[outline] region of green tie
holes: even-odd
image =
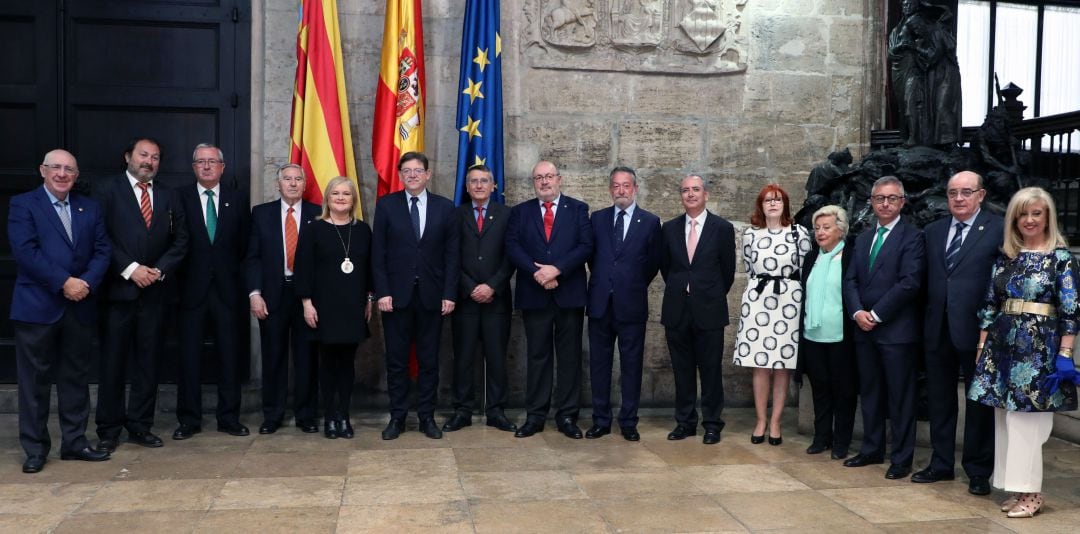
[[[213,243],[215,238],[217,222],[217,215],[214,200],[214,193],[212,190],[208,190],[204,193],[207,195],[206,216],[206,226],[210,242]]]
[[[887,227],[882,226],[877,229],[877,235],[870,252],[869,263],[869,267],[872,269],[879,251],[884,241],[884,236],[888,231]]]

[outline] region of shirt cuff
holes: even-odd
[[[139,266],[138,262],[133,262],[127,266],[121,273],[122,278],[126,280],[130,280],[130,278],[133,273]]]
[[[871,309],[869,313],[870,313],[875,323],[880,323],[882,322],[878,315],[872,310]]]
[[[259,296],[261,295],[261,291],[259,290],[254,290],[249,293],[249,298],[253,296]]]

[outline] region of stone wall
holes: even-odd
[[[711,180],[710,210],[744,225],[755,197],[765,183],[778,182],[801,204],[803,183],[810,168],[831,151],[848,147],[858,155],[866,150],[870,128],[880,125],[882,94],[880,44],[883,38],[879,2],[868,0],[646,0],[640,3],[623,0],[502,0],[502,20],[507,198],[510,205],[531,197],[530,167],[539,159],[552,159],[563,173],[564,193],[583,199],[595,210],[608,205],[607,174],[615,164],[637,167],[640,179],[639,205],[667,219],[682,213],[676,187],[680,177],[692,171]],[[274,168],[287,159],[297,13],[295,0],[269,0],[256,8],[253,24],[253,167],[263,171],[252,179],[252,202],[275,198]],[[426,151],[433,161],[432,191],[452,195],[457,151],[456,106],[463,0],[426,0],[423,7],[428,111]],[[371,127],[385,4],[377,0],[338,0],[354,143],[360,171],[365,216],[373,214],[376,175],[371,162]],[[642,403],[646,406],[671,406],[674,388],[659,314],[662,280],[651,287],[653,305],[646,351]],[[358,405],[379,406],[386,404],[381,334],[364,344],[358,363]],[[524,390],[524,339],[519,318],[515,318],[510,354],[512,405],[520,406]],[[750,405],[749,372],[728,366],[725,371],[728,405]],[[451,340],[447,324],[442,353],[441,403],[449,404]],[[582,20],[554,28],[561,21],[555,9],[575,7]],[[641,7],[648,18],[633,23],[619,14]],[[728,299],[736,311],[744,283],[740,276]],[[728,328],[728,360],[736,324]],[[586,372],[583,399],[590,398]],[[725,32],[712,40],[721,25]]]

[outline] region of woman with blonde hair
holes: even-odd
[[[978,313],[981,327],[974,376],[967,395],[970,399],[995,408],[995,460],[992,484],[1012,494],[1000,506],[1010,517],[1032,517],[1042,509],[1042,446],[1051,434],[1054,412],[1076,410],[1075,368],[1072,364],[1073,341],[1078,329],[1077,285],[1075,260],[1057,226],[1055,205],[1049,194],[1041,188],[1029,187],[1016,192],[1007,207],[1003,252],[994,265],[984,306]]]

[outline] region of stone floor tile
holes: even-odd
[[[338,506],[327,507],[214,510],[207,512],[195,526],[191,532],[208,534],[246,532],[269,533],[334,533],[337,527],[338,513]]]
[[[254,508],[307,507],[341,506],[345,476],[312,476],[308,477],[292,476],[290,477],[230,479],[223,487],[212,505],[214,510]]]
[[[660,495],[655,497],[628,499],[618,498],[594,501],[597,509],[612,528],[620,533],[714,532],[749,532],[734,517],[727,512],[715,501],[706,496],[696,495]]]
[[[454,449],[479,448],[520,448],[541,447],[546,444],[541,440],[515,438],[513,432],[506,432],[485,425],[483,417],[474,417],[473,425],[454,432],[445,432],[444,437]]]
[[[490,499],[508,501],[529,501],[586,499],[586,494],[570,474],[564,471],[553,471],[487,472],[462,472],[460,478],[466,495],[471,499]]]
[[[192,480],[154,480],[114,481],[106,483],[77,513],[197,510],[207,510],[225,484],[224,480],[190,479]]]
[[[446,475],[401,473],[397,474],[352,476],[348,478],[342,503],[346,505],[358,506],[371,505],[421,504],[441,503],[465,500],[465,494],[461,482],[456,474]]]
[[[893,487],[855,488],[822,490],[821,493],[849,509],[872,523],[891,523],[972,518],[978,516],[966,506],[945,498],[927,485],[913,484],[909,482],[905,485]]]
[[[566,534],[577,533],[606,533],[610,530],[592,502],[586,500],[551,502],[547,501],[525,502],[485,501],[472,504],[471,509],[476,532],[480,534],[489,533],[501,534],[554,533]]]
[[[690,477],[666,469],[646,472],[613,472],[581,473],[574,475],[574,479],[591,499],[642,498],[657,495],[680,495],[703,494],[702,490],[691,484]]]
[[[589,443],[582,447],[562,449],[556,451],[563,468],[576,473],[589,473],[599,471],[645,470],[667,468],[668,464],[657,454],[638,443],[630,443],[623,440],[620,435],[617,441],[608,441],[604,443]]]
[[[169,511],[167,512],[113,512],[71,515],[56,528],[55,534],[84,534],[88,532],[130,532],[136,524],[141,532],[152,532],[156,534],[188,533],[192,532],[193,526],[205,515],[205,511]]]
[[[198,453],[186,452],[159,456],[143,455],[131,462],[113,478],[117,480],[199,479],[215,479],[230,478],[245,455],[241,452],[208,452]]]
[[[11,533],[44,533],[53,532],[58,525],[69,516],[63,514],[4,514],[0,513],[0,532]]]
[[[70,461],[60,460],[59,453],[54,452],[47,459],[42,471],[32,474],[26,474],[21,471],[22,465],[26,458],[22,453],[9,455],[0,470],[0,481],[7,483],[77,483],[91,481],[104,481],[120,473],[137,455],[129,455],[100,462]]]
[[[802,525],[798,527],[788,528],[772,529],[765,531],[754,531],[770,534],[871,534],[885,532],[877,526],[861,518],[857,518],[851,522],[840,525]],[[926,530],[916,530],[912,534],[926,534]]]
[[[341,506],[337,524],[337,534],[384,532],[390,534],[406,532],[473,533],[473,528],[467,501],[453,501],[419,506],[412,504],[399,504],[368,506]]]
[[[722,465],[720,466],[698,466],[677,468],[676,472],[680,473],[684,479],[688,480],[701,491],[709,494],[790,491],[811,489],[809,487],[773,465]]]
[[[96,494],[104,485],[103,481],[86,483],[13,484],[0,484],[0,514],[15,514],[50,515],[70,513],[82,506]]]
[[[947,532],[951,534],[1010,534],[1014,531],[985,518],[978,519],[966,519],[910,522],[898,523],[888,523],[875,525],[881,530],[888,533],[914,533],[937,532]]]
[[[873,465],[855,468],[844,467],[841,460],[826,462],[787,463],[776,464],[777,468],[787,473],[813,489],[824,489],[881,486],[896,486],[898,481],[886,479],[885,474],[887,467],[880,465]],[[911,483],[905,479],[903,482]]]
[[[1080,447],[1069,447],[1071,448],[1051,449],[1046,449],[1043,452],[1044,470],[1044,479],[1048,479],[1062,477],[1080,477]]]
[[[339,441],[352,441],[356,443],[354,450],[386,450],[419,449],[452,448],[451,440],[446,438],[438,439],[432,439],[428,438],[417,430],[415,423],[406,426],[407,430],[394,440],[381,440],[381,427],[375,430],[358,433],[354,440],[335,440]]]
[[[840,526],[864,523],[862,518],[818,492],[812,491],[790,491],[786,492],[721,494],[713,497],[727,511],[752,531],[780,529],[798,529],[805,528],[809,525],[824,526]]]
[[[665,436],[647,441],[643,437],[641,443],[668,464],[674,466],[709,465],[753,464],[764,464],[768,462],[744,448],[729,441],[722,441],[718,444],[706,446],[701,443],[700,435],[695,437],[680,441],[668,441]]]
[[[512,448],[476,448],[456,449],[452,452],[456,458],[458,469],[463,472],[507,472],[549,470],[557,470],[562,468],[564,464],[558,453],[547,447],[516,447]]]
[[[456,475],[459,467],[455,458],[455,451],[451,449],[439,449],[366,450],[354,451],[349,454],[348,475],[351,477],[367,475],[397,475],[406,473],[420,475]]]
[[[345,477],[347,472],[350,452],[344,451],[306,451],[290,453],[267,453],[249,452],[245,454],[233,473],[233,478],[288,477],[332,476]]]
[[[353,427],[358,436],[352,440],[340,439],[326,439],[320,434],[305,434],[296,429],[288,431],[280,430],[274,434],[266,436],[259,436],[251,445],[247,452],[266,453],[264,452],[279,453],[310,452],[315,453],[330,451],[350,451],[366,448],[359,445],[358,441],[362,438],[364,430],[370,434],[374,429],[361,429]]]
[[[1025,534],[1076,534],[1080,524],[1080,510],[1075,509],[1065,510],[1058,509],[1051,505],[1032,518],[1009,518],[1003,513],[992,519],[995,523],[1018,533]]]

